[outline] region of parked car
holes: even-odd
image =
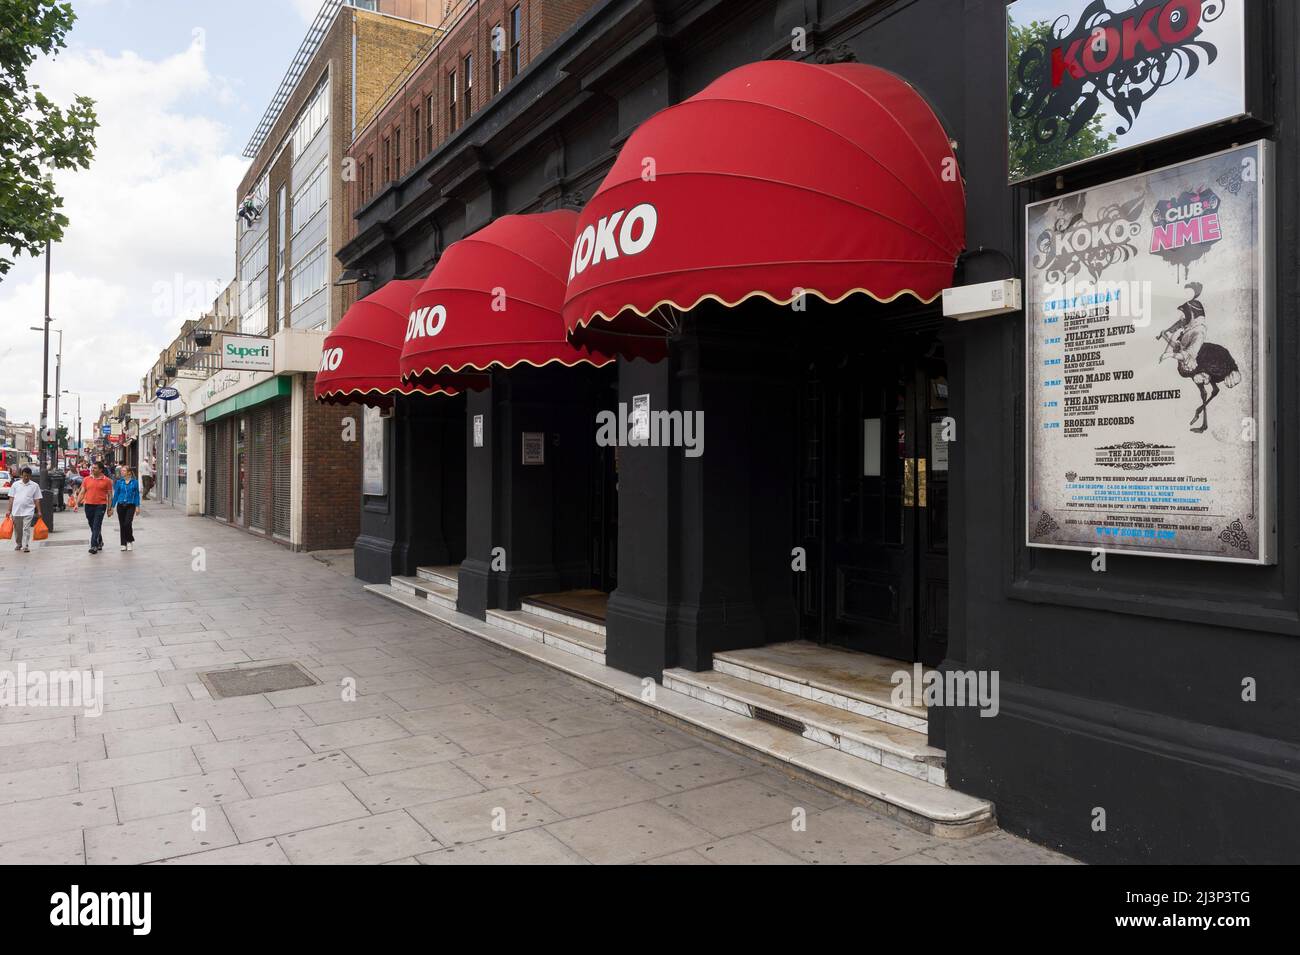
[[[9,489],[12,483],[12,479],[9,471],[0,470],[0,498],[9,498]]]

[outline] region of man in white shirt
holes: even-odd
[[[148,499],[154,483],[154,472],[152,463],[148,454],[141,453],[139,472],[143,494],[141,499]]]
[[[38,484],[31,480],[31,469],[25,466],[21,471],[21,479],[10,487],[9,514],[13,522],[15,549],[30,553],[30,545],[34,525],[42,499],[42,493]]]

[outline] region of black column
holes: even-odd
[[[376,496],[361,495],[361,531],[354,548],[354,574],[366,582],[387,582],[392,575],[413,575],[419,566],[457,563],[465,553],[465,530],[462,501],[465,478],[464,446],[460,436],[465,416],[465,398],[458,396],[418,396],[398,397],[392,417],[385,419],[385,494]],[[361,441],[361,406],[357,406],[358,437]]]
[[[682,447],[628,447],[621,453],[619,499],[619,582],[608,607],[606,660],[612,666],[641,675],[659,676],[664,667],[710,669],[714,652],[798,637],[790,567],[795,441],[789,382],[791,356],[773,352],[773,305],[756,303],[729,310],[704,305],[686,318],[684,330],[671,344],[669,357],[660,363],[629,362],[620,367],[620,401],[631,407],[636,394],[649,394],[651,411],[703,412],[703,454],[690,457]]]

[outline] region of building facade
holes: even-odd
[[[1285,425],[1298,405],[1290,236],[1296,221],[1296,73],[1282,68],[1300,32],[1295,5],[1268,1],[1150,0],[1135,6],[1054,0],[816,0],[781,2],[603,0],[533,47],[520,72],[485,102],[478,39],[432,54],[352,146],[354,235],[338,252],[341,267],[366,275],[363,296],[396,279],[425,279],[455,244],[503,216],[582,208],[563,310],[571,340],[624,331],[614,369],[490,367],[464,394],[400,394],[382,414],[382,493],[362,495],[356,573],[390,596],[501,643],[531,632],[584,658],[565,669],[768,755],[918,825],[971,831],[997,824],[1089,861],[1286,862],[1300,851],[1290,817],[1300,805],[1300,565],[1295,500],[1300,441]],[[809,279],[767,289],[776,258],[744,245],[748,237],[807,236],[806,275],[851,258],[869,277],[833,296]],[[879,689],[923,673],[996,680],[991,706],[956,705],[949,696],[910,709]],[[618,414],[627,436],[659,410],[702,417],[701,448],[601,441],[600,412]],[[659,210],[654,241],[686,249],[672,274],[637,273],[648,232],[614,233],[639,201]],[[714,208],[736,179],[773,181],[772,161],[797,182],[814,229],[776,192]],[[1116,70],[1178,62],[1184,73],[1102,107]],[[835,114],[831,87],[796,98],[831,74],[877,92]],[[744,719],[803,736],[805,742],[763,750]],[[776,82],[739,71],[770,60],[816,65]],[[1129,440],[1158,401],[1184,420]],[[837,140],[780,124],[821,109]],[[696,297],[702,270],[724,285],[747,263],[747,285]],[[684,203],[670,199],[687,173],[714,176]],[[1119,321],[1119,296],[1149,297],[1135,321]],[[1185,71],[1225,63],[1208,94]],[[439,128],[413,139],[432,98]],[[602,293],[628,295],[609,310],[583,306]],[[843,226],[846,210],[863,206],[874,224]],[[700,218],[687,229],[667,217],[695,207]],[[945,311],[943,287],[970,304]],[[476,20],[476,35],[491,36],[492,12]],[[908,259],[919,237],[939,251]],[[849,157],[842,142],[882,143]],[[916,145],[911,162],[882,156]]]
[[[235,279],[180,344],[187,359],[177,378],[163,376],[182,393],[152,430],[160,496],[188,509],[300,550],[350,546],[357,533],[355,512],[336,505],[359,488],[360,450],[350,436],[356,425],[343,410],[321,408],[310,400],[321,341],[355,296],[332,252],[349,228],[344,188],[353,175],[343,158],[359,123],[385,97],[438,35],[445,4],[432,0],[326,0],[244,152],[251,164],[235,195]]]

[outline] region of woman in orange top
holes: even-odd
[[[82,506],[91,531],[91,537],[89,553],[95,554],[104,548],[101,533],[102,523],[111,498],[113,487],[112,481],[104,475],[102,463],[94,462],[91,475],[83,480],[78,496],[78,501]]]

